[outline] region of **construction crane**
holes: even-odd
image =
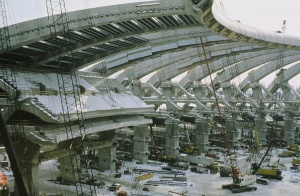
[[[222,185],[223,190],[224,189],[230,189],[234,194],[235,192],[252,191],[257,190],[257,187],[251,185],[256,182],[255,181],[256,179],[254,175],[242,175],[238,167],[236,157],[235,151],[233,152],[232,153],[229,147],[227,138],[226,133],[226,124],[221,124],[222,126],[222,133],[224,137],[225,143],[225,147],[227,151],[225,155],[229,156],[230,160],[230,169],[231,175],[233,182],[229,184],[226,184]],[[211,83],[213,90],[215,101],[216,107],[217,105],[218,114],[221,118],[221,110],[219,106],[219,102],[218,98],[216,94],[216,88],[213,82],[212,75],[209,64],[208,56],[211,52],[206,50],[210,48],[205,48],[204,43],[202,37],[200,37],[201,45],[203,52],[205,60],[206,66],[205,70],[208,74],[210,78]],[[199,54],[199,49],[198,52]]]
[[[29,165],[25,156],[29,155],[23,151],[27,148],[27,141],[25,137],[24,128],[22,124],[14,122],[10,124],[11,126],[10,135],[7,127],[8,119],[16,112],[14,111],[20,110],[20,103],[18,99],[20,94],[17,84],[16,79],[15,69],[15,65],[11,64],[6,64],[7,62],[3,59],[1,59],[1,74],[0,79],[4,84],[4,88],[6,95],[7,105],[1,108],[0,121],[0,132],[3,139],[4,145],[11,163],[11,167],[13,172],[17,189],[18,192],[25,196],[30,195],[35,195],[30,163]],[[0,0],[0,43],[1,41],[0,56],[11,51],[10,32],[9,32],[5,2],[4,0]],[[19,163],[21,158],[25,164]],[[27,175],[21,175],[25,171]],[[9,190],[3,187],[3,191]],[[19,153],[20,151],[24,152]]]
[[[76,183],[76,191],[77,195],[96,195],[95,190],[95,186],[91,184],[85,187],[79,178],[81,169],[90,182],[93,177],[92,169],[90,169],[87,163],[80,167],[80,161],[77,155],[82,155],[85,157],[87,142],[85,126],[83,119],[82,107],[82,103],[80,95],[80,87],[79,80],[73,58],[73,53],[71,47],[72,43],[68,37],[70,32],[69,23],[64,0],[46,0],[47,9],[50,32],[51,40],[52,45],[55,49],[53,56],[53,61],[52,65],[57,69],[57,77],[60,99],[61,97],[62,112],[67,140],[66,144],[59,143],[59,147],[68,146],[69,144],[71,162],[75,181],[79,181]],[[58,39],[62,39],[67,44],[65,52],[61,52],[59,48],[63,47]],[[79,142],[75,143],[75,138],[81,138]],[[71,112],[73,112],[71,116]]]
[[[279,163],[279,159],[272,165],[269,167],[261,167],[262,164],[265,158],[268,154],[268,153],[272,146],[275,140],[272,140],[269,145],[266,151],[259,164],[255,163],[252,164],[253,174],[257,174],[262,176],[264,177],[273,178],[281,180],[283,179],[282,175],[282,171],[278,168],[278,164],[277,165],[275,168],[275,164],[278,163]]]

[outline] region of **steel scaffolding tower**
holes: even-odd
[[[54,64],[50,65],[55,67],[57,71],[57,75],[58,85],[62,108],[62,114],[65,127],[65,133],[69,142],[70,156],[72,164],[74,178],[80,176],[80,170],[84,169],[89,181],[93,178],[93,174],[91,168],[90,170],[87,163],[84,167],[80,167],[80,161],[77,155],[85,155],[86,148],[86,133],[82,110],[82,103],[80,99],[80,85],[73,58],[73,51],[69,48],[73,43],[67,38],[70,32],[69,23],[64,0],[46,0],[51,40],[52,46],[55,48],[53,60]],[[85,186],[79,179],[76,187],[77,195],[96,195],[94,186],[92,185]],[[61,39],[67,44],[65,52],[60,52],[61,45],[58,44]],[[74,140],[76,138],[80,138],[80,142],[76,144]]]

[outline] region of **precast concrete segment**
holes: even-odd
[[[238,55],[235,57],[237,62],[243,61],[241,64],[241,72],[244,72],[262,64],[266,63],[273,60],[275,58],[277,58],[271,53],[263,54],[264,52],[260,51],[262,52],[253,53],[246,56],[249,57],[245,60],[244,54]],[[188,75],[184,76],[189,78],[190,79],[185,81],[192,81],[201,80],[208,76],[209,75],[206,69],[206,65],[202,65],[197,67],[193,70],[188,71]],[[211,68],[211,72],[216,72],[224,69],[224,63],[228,63],[226,61],[226,57],[221,58],[211,63],[208,64]],[[298,56],[296,54],[295,57],[294,61],[296,61]],[[221,77],[222,76],[222,72],[218,72],[220,76]],[[291,55],[294,53],[292,51]],[[182,83],[180,85],[184,86]],[[230,75],[229,73],[226,75]],[[260,55],[257,54],[262,54]]]
[[[283,69],[278,71],[278,77],[277,77],[271,82],[267,88],[270,93],[271,93],[275,92],[278,88],[278,83],[286,82],[288,81],[299,74],[300,72],[300,63],[297,63],[287,69]]]
[[[157,71],[156,74],[152,75],[151,78],[152,81],[161,80],[159,81],[163,80],[161,78],[167,79],[171,79],[177,76],[182,73],[187,72],[192,72],[198,67],[205,67],[205,59],[200,56],[204,54],[201,48],[199,52],[197,48],[196,54],[192,56],[192,53],[190,57],[190,58],[185,59],[176,63],[174,63],[163,68]],[[220,47],[220,51],[216,51],[215,54],[218,52],[219,54],[215,56],[212,56],[207,60],[212,61],[218,61],[218,59],[224,59],[224,55],[222,50]],[[179,78],[179,83],[183,86],[187,85],[184,81],[186,80],[187,84],[188,82],[192,82],[194,81],[190,79],[186,79],[189,77],[185,76],[180,80]],[[268,54],[268,51],[261,51],[256,54],[258,57],[260,53]],[[243,52],[241,49],[240,53],[242,54]],[[251,58],[251,55],[247,56],[247,57]],[[248,54],[249,50],[248,52],[245,52]],[[177,65],[179,64],[180,66]]]
[[[152,75],[152,76],[148,78],[148,83],[152,81],[152,84],[157,81],[163,81],[169,79],[169,80],[177,76],[185,71],[187,71],[187,75],[185,76],[180,80],[179,81],[180,85],[185,86],[187,84],[196,80],[200,80],[208,76],[208,73],[204,73],[204,71],[200,72],[202,73],[197,72],[198,69],[202,67],[207,67],[203,63],[204,60],[199,57],[199,54],[196,53],[195,56],[191,56],[191,58],[185,59],[184,60],[175,62],[158,70],[156,70],[156,73]],[[247,62],[247,58],[256,57],[257,59],[260,55],[262,59],[264,54],[265,55],[272,54],[272,51],[265,50],[267,51],[261,51],[249,53],[246,54],[248,54],[245,61],[243,53],[242,55],[241,53],[237,58],[239,61],[244,60],[247,65],[249,64],[249,66],[254,64],[248,63]],[[216,62],[213,58],[209,60],[211,60],[215,62],[212,63],[210,64],[212,65],[216,65],[214,64],[220,65],[214,67],[213,71],[217,71],[220,69],[224,68],[223,60],[224,61],[226,61],[226,57],[224,57],[221,55],[217,58]],[[240,70],[243,72],[245,68]],[[195,78],[191,77],[191,76],[195,75]]]
[[[241,83],[241,89],[247,89],[249,84],[262,79],[271,73],[275,71],[276,71],[276,66],[277,62],[275,61],[273,61],[259,68],[248,73],[248,77],[245,78]],[[291,70],[286,73],[292,73],[288,75],[288,80],[297,75],[298,73],[299,75],[299,69],[298,71],[297,67],[293,66],[286,70]],[[281,68],[292,62],[296,62],[298,57],[300,56],[294,56],[297,57],[296,59],[292,58],[286,59],[287,61],[282,65],[279,67]],[[298,62],[297,65],[299,65]],[[279,69],[278,72],[280,71]],[[271,86],[270,89],[272,88]],[[276,80],[275,78],[274,80]]]
[[[240,62],[239,62],[234,65],[224,67],[224,72],[218,74],[214,80],[214,83],[219,82],[231,80],[243,73],[252,69],[259,65],[266,64],[258,68],[256,74],[250,75],[251,79],[256,78],[260,78],[261,80],[264,76],[265,77],[274,71],[275,71],[278,64],[278,60],[276,54],[275,56],[272,54],[268,54],[270,55],[265,55],[260,58],[254,58]],[[281,68],[285,66],[298,60],[299,60],[300,54],[292,51],[290,53],[284,57],[283,58],[283,63],[278,67]],[[241,86],[242,90],[245,86],[246,82],[250,80],[250,77],[249,79],[244,79],[242,82]]]

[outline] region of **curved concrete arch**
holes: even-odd
[[[183,59],[179,62],[174,63],[168,66],[166,66],[156,72],[156,74],[152,75],[148,80],[148,82],[152,83],[152,84],[157,81],[162,81],[169,80],[191,69],[193,69],[200,64],[203,64],[204,61],[198,56],[203,55],[203,52],[201,48],[199,52],[199,48],[195,48],[194,55],[195,56],[188,56],[187,59]],[[215,52],[217,56],[211,56],[211,60],[214,60],[214,58],[222,58],[223,52],[221,52],[225,49],[226,50],[228,46],[224,45],[223,47],[212,47],[211,53]],[[184,82],[180,81],[178,82],[181,84]],[[244,52],[241,49],[240,53]],[[186,84],[182,85],[185,86]]]
[[[278,62],[275,59],[267,64],[258,68],[258,69],[251,71],[248,75],[241,83],[240,88],[243,89],[250,83],[261,80],[262,79],[271,73],[275,71],[276,71],[276,67],[278,66]],[[281,68],[289,64],[299,60],[300,56],[299,54],[297,55],[295,55],[283,58],[283,64],[279,66]]]
[[[188,66],[193,65],[195,68],[188,67],[191,69],[188,71],[188,77],[184,77],[184,79],[180,80],[179,83],[181,86],[186,87],[187,84],[197,80],[199,80],[200,79],[192,80],[189,76],[194,75],[199,78],[203,78],[209,75],[206,69],[206,65],[202,63],[204,65],[198,66],[198,64],[202,62],[197,54],[194,58],[186,59],[163,68],[159,70],[153,75],[149,78],[148,83],[154,84],[154,83],[158,81],[160,82],[172,79],[174,77],[186,71],[185,69],[180,66]],[[259,62],[263,61],[264,62],[271,61],[274,57],[274,51],[273,50],[269,50],[265,51],[253,52],[250,56],[248,52],[248,58],[245,60],[244,58],[244,63],[242,63],[241,72],[242,73],[258,65],[260,65]],[[221,64],[222,62],[223,64],[224,58],[228,58],[224,56],[221,60]]]
[[[242,60],[246,62],[245,64],[249,65],[251,61],[255,61],[260,62],[265,61],[269,61],[273,58],[267,57],[269,56],[265,57],[265,55],[271,54],[274,52],[271,50],[268,50],[264,51],[260,51],[247,54],[247,60],[245,60],[245,57],[241,54],[236,55],[236,61],[242,61]],[[188,74],[185,77],[183,81],[188,82],[199,81],[203,79],[209,75],[206,65],[207,64],[203,64],[203,65],[197,67],[193,70],[190,70]],[[227,62],[226,57],[222,57],[222,58],[216,60],[211,63],[208,64],[211,68],[211,73],[217,72],[218,71],[224,69],[224,64],[228,63]],[[185,86],[186,84],[182,82],[180,82],[182,86]],[[262,63],[258,63],[254,66],[258,66]]]
[[[127,68],[119,75],[115,78],[121,81],[125,79],[125,78],[129,80],[138,79],[139,79],[144,76],[149,74],[154,71],[161,69],[166,66],[170,66],[169,65],[178,61],[181,61],[185,59],[189,59],[195,52],[195,48],[191,48],[189,47],[182,51],[177,51],[170,53],[161,55],[161,56],[143,61],[131,66]],[[149,82],[150,77],[147,81]]]
[[[217,82],[219,83],[225,81],[229,81],[237,77],[243,73],[248,71],[256,67],[257,66],[257,62],[252,61],[242,61],[234,65],[228,65],[223,72],[217,75],[214,80],[214,83]],[[277,62],[279,57],[276,53],[270,53],[263,56],[263,58],[265,58],[273,57],[270,61],[274,62],[271,64],[276,67]],[[286,63],[291,63],[292,61],[287,57],[290,57],[299,54],[298,52],[288,51],[283,59],[284,59],[288,62],[284,62],[286,66]],[[264,66],[265,65],[261,66],[264,67]],[[285,66],[284,65],[280,65],[283,66]]]
[[[296,76],[300,73],[300,62],[299,62],[289,68],[285,70],[283,70],[279,73],[278,77],[277,77],[271,82],[267,88],[270,93],[274,93],[280,86],[276,85],[279,83],[283,83],[287,82],[291,79]]]
[[[158,69],[160,69],[176,61],[180,60],[184,61],[184,58],[190,60],[190,58],[196,58],[192,56],[198,56],[202,54],[202,49],[197,46],[197,38],[192,38],[187,41],[191,43],[189,45],[185,45],[181,51],[177,51],[173,52],[174,49],[166,51],[169,53],[167,55],[163,55],[159,57],[153,59],[152,56],[147,57],[143,57],[138,63],[134,62],[132,66],[127,68],[118,76],[118,80],[121,81],[125,78],[129,80],[138,79]],[[223,55],[219,50],[225,50],[229,48],[241,48],[246,50],[250,47],[242,43],[226,43],[222,44],[218,44],[211,47],[211,51],[215,57]],[[115,58],[121,65],[122,61],[118,58]],[[126,55],[123,55],[126,59],[122,62],[128,62]],[[130,66],[131,63],[126,63],[125,67]],[[167,59],[162,57],[170,57]],[[141,72],[140,75],[136,73]],[[193,47],[190,50],[189,47]],[[189,49],[183,49],[187,47]],[[116,73],[116,70],[112,71]],[[175,53],[175,56],[172,54]],[[119,67],[122,69],[122,66]],[[166,61],[170,61],[169,63]]]

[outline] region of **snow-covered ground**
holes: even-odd
[[[98,196],[117,195],[117,191],[113,192],[108,190],[108,187],[113,183],[118,183],[122,185],[119,191],[124,190],[130,195],[143,195],[160,196],[173,195],[173,196],[185,193],[191,196],[218,196],[236,195],[251,196],[255,195],[264,196],[285,196],[300,195],[300,171],[290,170],[291,162],[291,157],[280,158],[280,165],[283,170],[283,180],[270,179],[270,183],[268,185],[254,184],[257,188],[257,190],[253,192],[235,193],[231,193],[231,190],[223,189],[221,185],[231,183],[231,177],[220,177],[220,173],[212,174],[203,168],[204,173],[195,173],[188,170],[184,171],[187,182],[178,182],[178,186],[171,183],[167,185],[166,181],[170,181],[170,178],[176,176],[173,174],[169,174],[155,173],[153,178],[139,182],[134,190],[133,187],[135,177],[145,173],[124,174],[125,169],[132,171],[133,168],[154,170],[161,171],[161,165],[167,163],[154,162],[144,165],[128,162],[124,162],[120,172],[122,172],[122,176],[118,178],[113,177],[114,173],[107,171],[100,172],[95,170],[92,175],[99,181],[107,182],[102,188],[96,187],[96,192]],[[60,175],[57,161],[47,161],[40,164],[40,194],[44,193],[47,195],[58,195],[71,196],[76,194],[76,187],[72,185],[62,185],[56,184],[48,180],[53,180]],[[149,180],[153,181],[166,180],[164,185],[148,185]],[[273,155],[271,159],[270,164],[274,163],[278,158],[278,150],[273,150]],[[9,177],[9,183],[10,189],[13,190],[13,178]],[[143,188],[148,188],[150,191],[142,191]]]

